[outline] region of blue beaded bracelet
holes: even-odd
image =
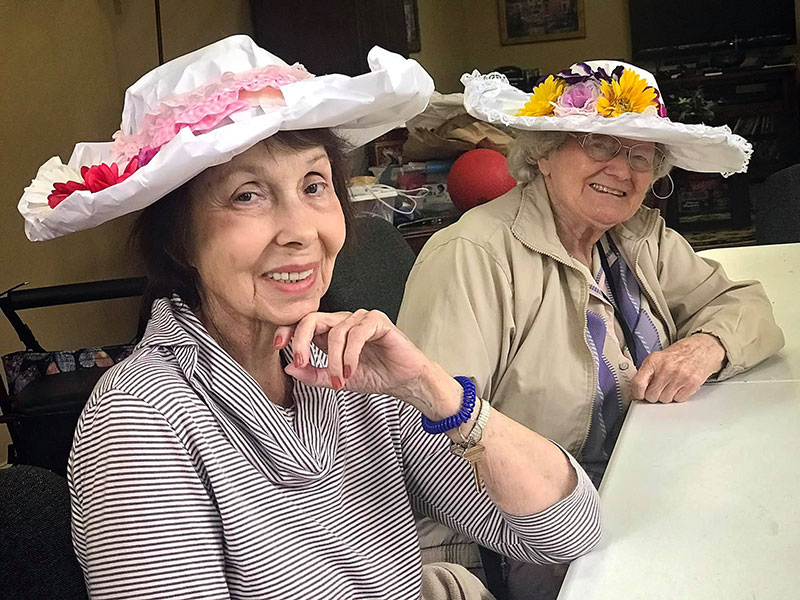
[[[476,399],[476,389],[474,384],[468,377],[460,376],[456,376],[455,379],[464,389],[462,404],[460,411],[456,414],[438,421],[432,421],[422,414],[422,425],[424,430],[430,434],[439,434],[456,428],[463,423],[468,421],[474,408]]]

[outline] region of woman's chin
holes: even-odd
[[[306,316],[319,310],[320,298],[316,297],[302,300],[283,307],[270,307],[270,309],[262,312],[263,317],[262,320],[269,322],[276,326],[291,326],[296,324]]]
[[[592,220],[598,225],[606,229],[610,229],[619,224],[629,219],[637,210],[620,210],[620,207],[614,206],[607,209],[595,212],[592,216]]]

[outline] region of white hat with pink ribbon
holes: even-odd
[[[43,163],[17,205],[25,220],[25,232],[31,241],[47,240],[96,226],[114,218],[145,208],[211,166],[222,164],[278,131],[332,127],[355,148],[399,126],[425,109],[434,87],[431,77],[417,62],[374,46],[368,55],[369,72],[355,77],[336,74],[313,76],[300,64],[290,65],[255,44],[249,37],[237,34],[159,66],[139,79],[125,94],[121,126],[111,142],[78,143],[66,165],[56,156]]]

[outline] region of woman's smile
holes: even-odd
[[[319,263],[299,265],[286,265],[278,267],[274,270],[266,272],[263,277],[273,288],[283,293],[302,293],[312,288],[316,282]]]
[[[597,192],[604,194],[610,194],[614,196],[621,197],[625,197],[627,194],[627,192],[611,187],[607,186],[597,183],[590,183],[588,186]]]

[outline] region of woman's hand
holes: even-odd
[[[638,372],[632,379],[632,393],[634,398],[647,400],[652,403],[684,402],[693,395],[708,378],[722,368],[726,356],[724,348],[717,338],[709,334],[697,333],[678,341],[662,351],[652,353],[643,362]]]
[[[295,325],[276,328],[275,348],[285,348],[290,342],[294,353],[294,363],[284,368],[286,373],[307,385],[343,388],[364,393],[380,393],[389,394],[412,405],[430,419],[440,420],[458,413],[462,405],[463,388],[436,363],[430,360],[381,312],[361,310],[352,313],[310,313]],[[490,496],[499,508],[511,514],[528,515],[542,511],[568,495],[575,489],[579,477],[564,454],[556,445],[490,408],[491,414],[481,442],[484,448],[481,472]],[[328,369],[317,368],[309,364],[310,346],[312,342],[328,353]],[[452,441],[461,441],[458,428],[446,432]]]
[[[438,365],[430,360],[380,311],[359,310],[354,313],[345,312],[329,313],[311,313],[293,326],[281,326],[275,332],[275,347],[279,349],[291,344],[294,354],[294,362],[285,369],[287,374],[308,385],[347,389],[364,393],[381,393],[394,396],[414,406],[430,419],[439,420],[457,413],[461,408],[462,387]],[[309,364],[311,341],[327,352],[328,358],[328,369],[317,368]]]

